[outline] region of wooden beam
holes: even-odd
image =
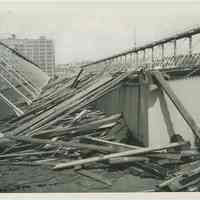
[[[78,74],[75,78],[74,82],[73,82],[71,87],[74,88],[76,88],[78,83],[78,80],[81,74],[83,73],[84,69],[82,67]]]
[[[138,155],[147,153],[155,151],[163,150],[172,148],[185,145],[189,143],[187,142],[182,142],[178,143],[172,143],[168,145],[164,146],[159,146],[151,148],[146,148],[131,150],[126,151],[122,152],[115,153],[102,156],[100,156],[89,158],[78,160],[73,161],[66,163],[61,163],[56,165],[53,169],[56,170],[63,169],[75,166],[89,163],[93,163],[95,162],[108,160],[112,158],[123,157],[123,156]]]
[[[15,136],[7,135],[3,137],[13,140],[26,142],[34,144],[49,144],[53,146],[61,146],[74,147],[80,149],[87,149],[97,151],[103,152],[107,152],[112,153],[110,152],[115,152],[115,149],[111,147],[102,146],[90,144],[82,144],[76,141],[77,142],[72,142],[58,141],[54,141],[46,139],[38,139],[26,136]]]
[[[77,170],[76,172],[82,175],[90,178],[96,181],[100,182],[109,186],[112,186],[112,183],[106,179],[99,175],[91,172],[87,170],[81,169],[82,170]]]
[[[34,134],[34,136],[46,135],[55,136],[59,136],[69,134],[71,132],[73,132],[73,134],[80,132],[84,132],[100,128],[103,125],[108,124],[114,122],[115,122],[121,118],[123,116],[120,114],[115,114],[108,117],[98,120],[90,122],[89,123],[77,126],[67,127],[58,128],[45,130],[43,131],[39,131],[39,132]]]
[[[109,164],[119,164],[130,163],[134,162],[143,161],[148,162],[150,159],[147,157],[135,156],[129,157],[131,156],[127,157],[129,156],[125,157],[122,157],[109,159]]]
[[[155,78],[157,82],[157,83],[165,92],[171,100],[183,118],[189,126],[194,134],[200,139],[200,129],[196,123],[192,116],[187,110],[180,100],[178,98],[167,82],[159,71],[156,71],[152,72],[152,74]]]
[[[0,99],[5,103],[15,112],[17,116],[21,116],[25,113],[13,103],[8,99],[0,92]]]
[[[144,147],[142,147],[131,145],[125,144],[117,142],[104,140],[99,138],[95,138],[90,136],[85,136],[84,138],[88,139],[92,141],[103,143],[119,147],[122,147],[130,149],[139,149]]]
[[[44,151],[42,152],[34,152],[20,153],[12,153],[8,154],[0,155],[0,159],[7,158],[17,157],[30,156],[37,156],[50,154],[54,154],[56,152],[54,151]]]

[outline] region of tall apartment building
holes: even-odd
[[[43,71],[47,72],[50,77],[53,77],[55,74],[55,50],[53,41],[42,36],[40,38],[36,39],[22,39],[16,38],[16,37],[13,33],[12,37],[5,39],[0,40],[11,48],[15,49],[18,52],[29,59],[35,63],[40,66]]]

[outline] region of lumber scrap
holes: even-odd
[[[83,73],[84,69],[85,68],[81,68],[77,76],[76,76],[74,81],[73,82],[71,87],[74,88],[76,88],[78,83],[78,80],[81,74]]]
[[[82,111],[73,119],[72,124],[73,124],[81,120],[81,119],[87,112],[87,110],[85,109]]]
[[[130,145],[117,142],[105,140],[99,138],[95,138],[90,136],[86,136],[82,138],[90,139],[89,140],[98,142],[107,144],[112,145],[119,147],[123,147],[129,149],[136,149],[143,148],[138,146],[132,145]]]
[[[94,180],[107,185],[108,186],[112,186],[112,183],[106,179],[99,175],[95,173],[93,173],[87,170],[83,169],[79,170],[76,170],[77,173],[90,178]]]
[[[6,135],[5,137],[12,140],[21,141],[36,144],[51,144],[53,146],[59,146],[73,147],[82,149],[86,149],[98,151],[103,152],[114,152],[115,150],[111,147],[100,146],[91,144],[80,144],[82,143],[71,141],[73,142],[58,141],[54,141],[46,139],[42,139],[34,138],[26,136],[16,136]]]
[[[104,161],[109,159],[118,157],[138,155],[147,153],[160,150],[168,149],[180,146],[188,145],[188,142],[182,142],[178,143],[172,143],[168,145],[164,146],[159,146],[151,148],[146,148],[131,150],[126,151],[117,153],[110,154],[102,156],[100,156],[89,158],[78,160],[66,163],[62,163],[58,164],[53,168],[54,170],[63,169],[70,167],[76,166],[77,165],[81,165],[89,163],[92,163],[100,161]]]
[[[191,186],[199,183],[200,181],[200,167],[194,169],[174,177],[158,185],[158,188],[161,190],[168,190],[174,192],[180,191]]]
[[[160,152],[162,153],[158,152],[160,153],[156,152],[157,153],[153,152],[155,153],[149,153],[147,156],[147,157],[160,159],[175,160],[180,160],[182,156],[181,153],[172,153]]]
[[[114,89],[115,86],[119,85],[120,82],[134,72],[132,70],[131,72],[125,73],[116,78],[112,79],[112,77],[106,77],[97,82],[95,85],[91,86],[86,90],[82,92],[77,94],[71,98],[65,101],[45,112],[44,112],[29,122],[26,123],[12,131],[11,130],[11,134],[17,135],[18,134],[25,131],[30,128],[31,128],[32,132],[34,129],[41,128],[46,128],[60,120],[63,119],[63,114],[67,112],[70,114],[74,112],[82,107],[87,105],[91,103],[102,96],[106,93],[113,89]]]
[[[97,129],[102,125],[109,123],[110,123],[114,122],[118,120],[123,116],[120,114],[115,114],[110,116],[102,119],[90,122],[89,123],[77,126],[68,127],[64,127],[46,130],[42,131],[39,131],[33,135],[35,136],[46,135],[51,134],[51,136],[59,136],[64,135],[68,133],[72,132],[74,133],[87,131]]]
[[[114,165],[118,164],[131,163],[139,161],[143,161],[148,162],[150,159],[146,157],[138,156],[133,156],[131,157],[121,157],[113,158],[109,159],[109,164],[114,164]]]
[[[196,137],[197,136],[200,140],[200,129],[193,118],[191,114],[190,114],[182,103],[171,88],[167,82],[162,75],[161,72],[157,71],[153,71],[152,74],[155,78],[157,80],[158,84],[165,92],[171,100],[183,118],[189,126]]]
[[[18,157],[31,156],[35,155],[33,156],[38,155],[36,156],[40,155],[38,156],[43,155],[52,154],[56,152],[54,151],[45,151],[41,152],[35,152],[21,153],[12,153],[8,154],[0,155],[0,159],[7,158]]]
[[[94,95],[94,96],[89,99],[91,100],[88,100],[84,101],[71,109],[65,114],[68,115],[82,108],[83,107],[88,105],[94,101],[98,98],[105,94],[110,92],[110,91],[115,89],[120,86],[118,85],[114,88],[112,88],[108,90],[102,92],[101,90],[101,94]],[[44,124],[41,126],[37,127],[33,127],[33,131],[30,133],[33,134],[39,130],[44,129],[46,129],[59,122],[64,119],[64,117],[66,116],[62,115],[58,117],[53,120],[49,121],[48,123]]]
[[[167,177],[166,176],[168,175],[168,173],[167,169],[166,169],[163,167],[155,163],[147,162],[149,163],[141,162],[136,161],[135,163],[134,161],[134,165],[142,169],[148,173],[150,173],[154,177],[163,179]]]
[[[33,128],[35,124],[41,123],[42,120],[44,120],[44,124],[45,123],[60,114],[63,114],[66,110],[66,108],[68,108],[77,104],[81,100],[87,98],[87,94],[88,94],[95,90],[99,87],[106,83],[112,79],[111,77],[107,77],[100,80],[94,85],[88,88],[86,88],[88,89],[77,94],[71,98],[66,100],[55,107],[50,109],[36,117],[32,120],[31,121],[24,124],[18,128],[13,131],[14,134],[16,134],[28,128]]]

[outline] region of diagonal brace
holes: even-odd
[[[164,78],[160,71],[154,71],[152,72],[151,72],[153,76],[156,80],[158,85],[162,88],[173,103],[183,118],[191,129],[195,136],[197,136],[200,140],[200,129],[196,123],[192,116],[187,110],[180,100],[178,98],[170,86]]]

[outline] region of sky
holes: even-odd
[[[200,25],[200,3],[173,3],[143,2],[139,3],[133,2],[121,2],[114,3],[98,2],[90,3],[83,2],[77,3],[64,2],[56,3],[55,2],[45,3],[38,2],[32,3],[4,3],[0,2],[0,38],[5,38],[14,33],[20,38],[36,38],[43,35],[53,40],[55,44],[56,58],[56,64],[62,64],[72,62],[77,62],[86,60],[93,61],[112,55],[133,47],[135,42],[137,46],[166,37],[172,34]]]

